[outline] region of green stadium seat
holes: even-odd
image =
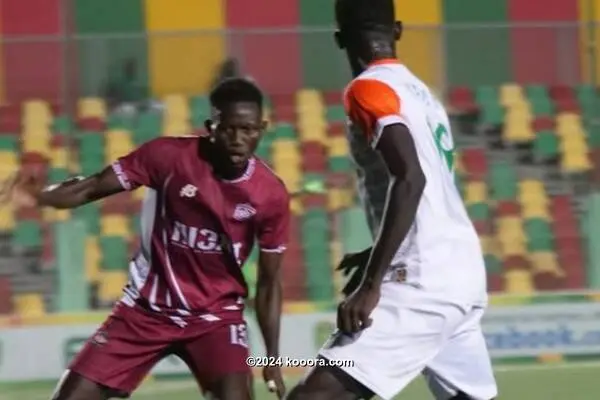
[[[551,131],[542,131],[537,133],[535,138],[533,150],[535,157],[539,160],[544,160],[552,158],[557,157],[559,153],[559,140],[557,136]]]
[[[193,96],[190,101],[190,108],[192,116],[198,116],[204,118],[210,117],[210,101],[208,97],[204,96]]]
[[[48,179],[50,183],[59,183],[64,181],[69,178],[70,174],[68,170],[64,168],[51,168],[48,173]]]
[[[102,257],[101,264],[102,268],[108,271],[123,270],[127,269],[128,261],[128,247],[124,238],[116,236],[106,236],[100,238],[99,243]]]
[[[538,218],[532,219],[526,220],[524,224],[524,228],[527,239],[528,250],[531,252],[548,251],[554,251],[552,228],[548,222]]]
[[[590,126],[589,126],[587,130],[588,138],[588,143],[591,148],[600,148],[600,125],[595,124]]]
[[[468,206],[467,210],[470,216],[473,221],[481,221],[488,220],[490,216],[490,206],[486,203],[476,203]]]
[[[346,121],[347,115],[346,117],[346,112],[343,105],[333,105],[326,108],[326,120],[329,122],[342,122]]]
[[[340,222],[341,226],[336,230],[341,233],[342,249],[344,253],[348,253],[360,251],[372,245],[373,240],[364,211],[360,206],[340,211]]]
[[[136,126],[136,119],[132,117],[118,113],[113,113],[108,116],[107,125],[107,129],[122,129],[130,131],[134,130]]]
[[[42,231],[40,226],[38,222],[29,220],[24,220],[17,223],[16,227],[13,233],[13,245],[19,248],[26,249],[37,249],[42,247]]]
[[[74,131],[74,125],[72,120],[69,116],[61,115],[54,118],[51,128],[54,133],[70,133]]]
[[[19,140],[17,136],[7,135],[0,135],[0,151],[4,151],[16,153],[18,152],[19,148],[18,140]]]
[[[249,298],[254,298],[256,293],[257,271],[258,253],[258,249],[256,246],[244,264],[242,269],[244,277],[247,283],[249,292]]]
[[[530,100],[532,108],[532,111],[535,116],[550,116],[555,114],[555,108],[552,102],[549,98],[543,98],[541,99],[532,99]]]
[[[155,112],[146,112],[139,115],[136,128],[135,128],[133,137],[136,145],[139,145],[150,140],[160,136],[162,133],[162,114]]]
[[[301,225],[301,232],[303,244],[303,249],[306,266],[306,276],[309,300],[316,301],[330,301],[334,298],[332,270],[330,263],[329,234],[329,219],[325,210],[321,209],[310,209],[304,214]]]
[[[526,96],[531,102],[540,101],[550,101],[549,93],[546,87],[541,85],[530,85],[525,88],[525,92]]]
[[[291,124],[283,123],[279,124],[277,124],[274,128],[273,132],[276,140],[279,139],[294,139],[297,137],[296,132],[294,128]]]
[[[516,172],[511,164],[504,162],[491,163],[490,170],[490,181],[492,196],[495,200],[510,200],[515,199],[518,191],[517,183],[518,181]]]
[[[91,203],[77,208],[72,212],[74,217],[81,220],[85,222],[88,234],[97,235],[100,231],[100,212],[99,205],[95,203]],[[135,229],[139,229],[138,225]]]
[[[104,156],[104,138],[102,134],[97,132],[83,132],[79,137],[79,149],[80,153],[86,157],[91,156],[98,154]]]
[[[330,157],[328,160],[328,168],[330,172],[338,173],[341,172],[351,172],[355,167],[350,157],[344,156],[338,157]]]
[[[483,107],[489,105],[499,105],[499,95],[497,87],[491,86],[479,86],[475,88],[475,99],[478,104]]]
[[[584,107],[587,105],[593,105],[597,102],[598,98],[598,93],[595,87],[587,84],[583,84],[576,87],[576,95],[579,102],[582,107]]]
[[[497,103],[490,103],[488,104],[481,104],[481,111],[480,122],[484,124],[493,125],[499,125],[503,124],[505,112],[503,108]]]
[[[489,275],[490,274],[498,274],[502,272],[502,264],[501,260],[497,257],[493,255],[487,253],[484,257],[486,269]]]
[[[141,225],[141,217],[140,213],[135,213],[137,214],[132,215],[129,221],[130,231],[133,232],[139,232]]]

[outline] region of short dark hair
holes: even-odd
[[[246,79],[240,78],[228,78],[219,83],[212,91],[210,95],[210,102],[213,107],[220,110],[235,102],[242,102],[255,103],[262,111],[263,105],[263,95],[260,89],[252,82]]]
[[[385,32],[389,31],[393,28],[395,20],[393,0],[336,0],[335,10],[337,23],[340,29],[351,31],[374,31]]]

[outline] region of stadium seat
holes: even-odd
[[[14,174],[18,169],[18,157],[17,153],[13,152],[9,152],[2,150],[0,152],[0,180],[4,180]]]
[[[37,293],[29,293],[25,294],[18,294],[14,296],[14,302],[15,310],[18,315],[22,317],[29,318],[42,317],[45,313],[45,308],[43,299],[41,295]]]
[[[103,270],[108,271],[113,271],[126,270],[128,263],[128,247],[125,238],[118,236],[101,236],[99,239],[99,244],[102,256],[101,265]]]
[[[23,118],[22,125],[25,127],[42,127],[46,128],[51,126],[53,117],[49,104],[45,101],[41,100],[31,100],[23,103]]]
[[[510,270],[505,273],[505,284],[506,292],[510,294],[531,294],[535,291],[531,274],[531,272],[527,270]]]
[[[552,160],[557,158],[559,154],[559,140],[555,133],[551,131],[539,131],[535,136],[534,147],[533,149],[535,157],[539,161],[547,161]]]
[[[23,249],[29,249],[36,250],[41,249],[42,243],[42,233],[41,228],[38,222],[29,220],[20,220],[17,224],[13,233],[13,245],[18,248]]]
[[[105,132],[105,163],[109,164],[113,162],[118,158],[125,155],[134,150],[134,144],[130,132],[125,130],[117,129],[112,129]]]
[[[89,282],[94,282],[98,281],[100,277],[101,267],[101,254],[98,242],[98,238],[95,236],[87,236],[85,243],[85,267],[86,277]]]
[[[506,84],[501,86],[500,91],[500,104],[505,107],[518,106],[525,104],[527,100],[524,96],[523,92],[522,87],[516,84]]]
[[[496,162],[491,164],[490,171],[490,177],[491,191],[492,195],[495,200],[511,200],[516,198],[517,194],[517,184],[518,180],[516,172],[514,168],[510,163],[504,162]]]
[[[549,273],[555,276],[560,277],[564,277],[565,273],[559,266],[555,253],[552,251],[547,251],[543,252],[534,252],[530,254],[530,262],[532,269],[534,273]]]
[[[82,98],[78,100],[77,107],[77,114],[78,118],[82,119],[87,118],[96,118],[101,120],[105,120],[107,112],[105,103],[103,99],[99,98]]]
[[[467,204],[484,203],[487,199],[487,185],[483,182],[470,182],[466,184],[465,193],[465,203]]]
[[[330,260],[330,254],[329,219],[325,210],[319,209],[307,210],[302,219],[301,233],[302,237],[304,257],[306,264],[306,276],[309,300],[316,301],[327,301],[333,299],[333,285],[331,268],[328,264]]]
[[[127,282],[127,274],[123,271],[101,271],[99,278],[98,296],[101,303],[105,305],[112,304],[122,296],[122,291]]]
[[[468,178],[471,179],[484,180],[488,172],[487,158],[486,157],[485,149],[476,147],[465,148],[460,154],[460,157],[456,157],[457,161],[459,158],[463,168],[464,166],[464,171]],[[456,170],[459,170],[458,164]]]
[[[129,239],[131,235],[129,228],[128,216],[124,215],[112,214],[114,215],[107,215],[102,217],[100,221],[101,231],[101,236],[116,236],[124,238]]]

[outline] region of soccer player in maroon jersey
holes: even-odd
[[[204,392],[220,400],[251,400],[251,372],[246,363],[248,352],[243,311],[247,288],[241,269],[256,240],[260,249],[258,279],[255,305],[268,356],[277,357],[281,308],[280,265],[287,238],[290,213],[288,193],[284,185],[268,167],[253,155],[266,124],[262,118],[262,93],[253,83],[242,79],[230,79],[220,84],[210,95],[214,115],[207,123],[208,137],[163,137],[148,142],[95,175],[44,189],[38,177],[21,175],[4,185],[4,194],[17,204],[61,209],[72,208],[124,191],[146,186],[148,192],[142,206],[141,247],[129,264],[130,278],[123,295],[104,324],[95,332],[64,374],[53,398],[57,400],[101,400],[130,395],[157,362],[167,355],[174,354],[186,362]],[[269,367],[262,371],[264,379],[282,397],[285,390],[279,367]]]

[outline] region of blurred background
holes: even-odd
[[[0,179],[20,169],[42,171],[53,184],[75,174],[89,175],[148,140],[163,135],[201,134],[209,110],[207,93],[223,77],[244,76],[255,80],[266,93],[270,126],[258,152],[285,181],[291,192],[306,192],[293,200],[292,238],[284,270],[285,313],[281,351],[288,356],[311,358],[333,327],[335,306],[344,280],[332,270],[344,253],[368,247],[372,240],[354,190],[354,172],[344,135],[345,116],[340,94],[350,78],[344,55],[334,46],[333,0],[0,0]],[[600,368],[593,360],[600,352],[600,248],[593,240],[600,228],[600,96],[598,90],[600,0],[395,0],[398,17],[406,24],[398,55],[444,99],[452,116],[458,151],[457,182],[480,235],[493,296],[484,327],[506,399],[598,399],[592,388]],[[139,210],[143,189],[70,211],[0,208],[0,399],[44,399],[72,356],[107,314],[127,280],[128,258],[138,244]],[[188,377],[184,364],[169,357],[154,372],[156,381],[134,398],[195,398],[193,384],[162,383],[161,377]],[[262,354],[261,342],[249,310],[252,352]],[[243,268],[252,288],[256,278],[255,254]],[[403,399],[423,398],[423,388],[417,384]]]

